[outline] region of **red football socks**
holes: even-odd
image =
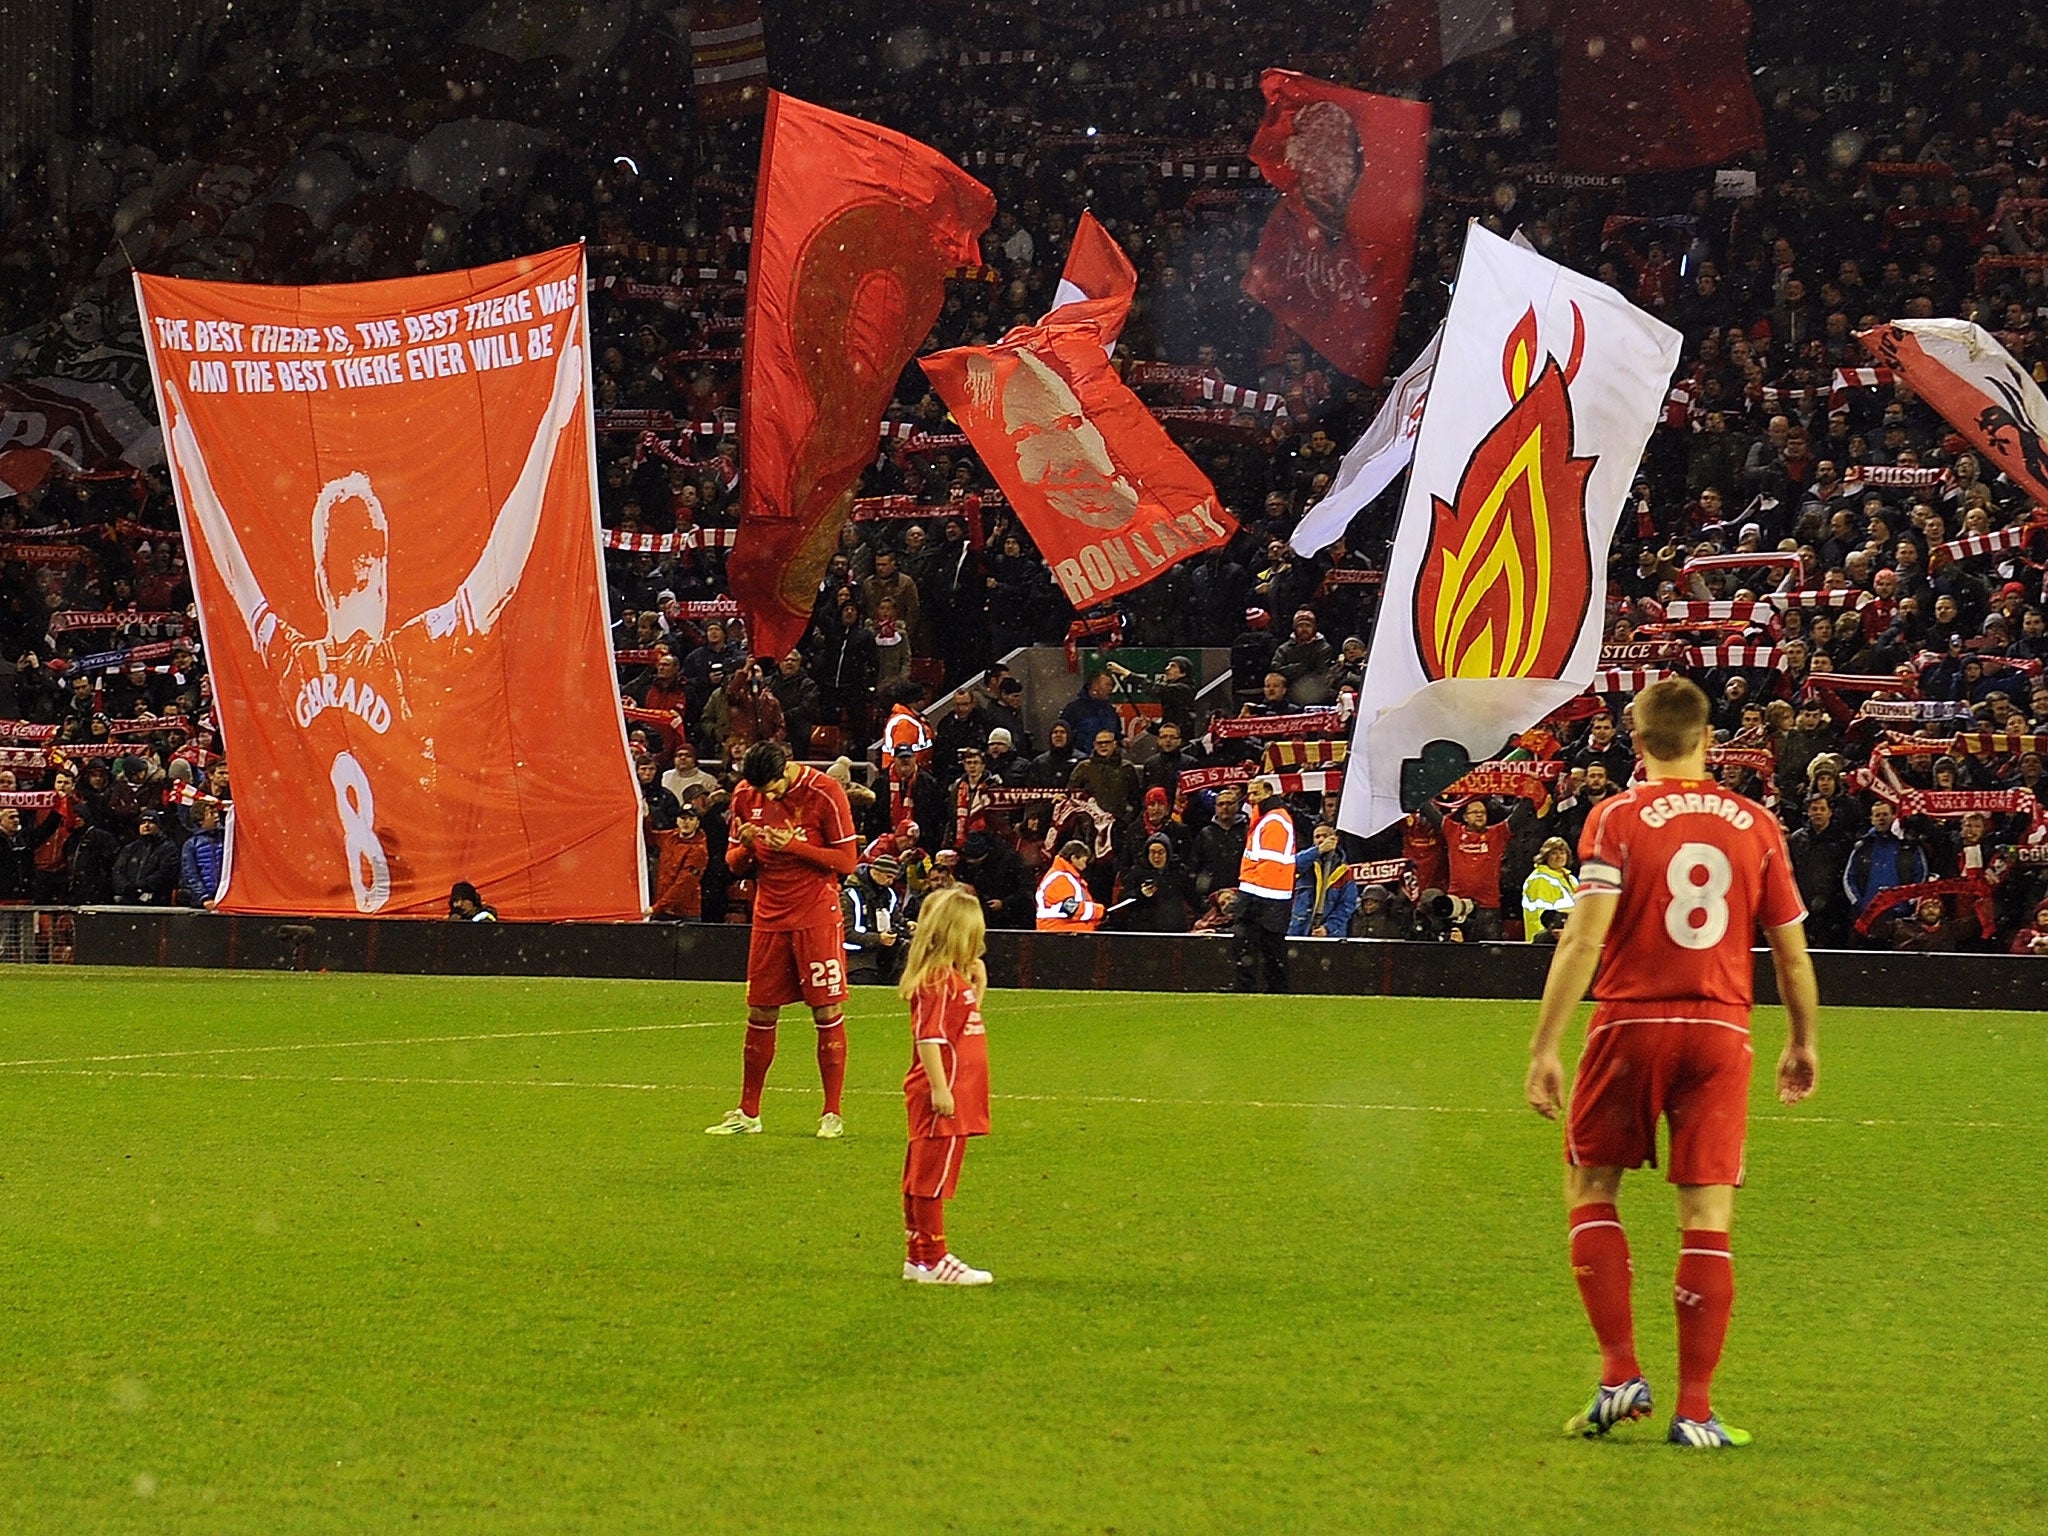
[[[843,1018],[817,1028],[817,1056],[824,1097],[824,1113],[840,1114],[846,1067],[847,1042]]]
[[[908,1255],[911,1262],[928,1267],[937,1264],[946,1254],[947,1246],[944,1228],[944,1202],[942,1198],[929,1198],[906,1195],[904,1199],[909,1242]]]
[[[749,1023],[746,1033],[743,1058],[744,1079],[740,1110],[750,1117],[759,1116],[763,1087],[776,1052],[776,1029],[774,1025],[762,1026]]]
[[[1634,1345],[1631,1302],[1632,1267],[1627,1239],[1614,1204],[1597,1203],[1578,1206],[1569,1211],[1571,1263],[1586,1311],[1602,1350],[1602,1385],[1615,1386],[1641,1375]]]
[[[1691,1229],[1682,1232],[1674,1292],[1677,1313],[1680,1384],[1677,1415],[1698,1421],[1711,1417],[1710,1392],[1712,1377],[1722,1351],[1731,1315],[1734,1290],[1730,1238],[1727,1232]]]

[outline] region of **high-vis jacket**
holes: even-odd
[[[1533,941],[1543,930],[1542,914],[1549,911],[1569,913],[1575,907],[1578,881],[1569,869],[1555,869],[1545,864],[1538,864],[1523,883],[1522,900],[1526,938]]]
[[[1295,830],[1291,815],[1276,798],[1266,803],[1266,807],[1258,816],[1247,839],[1240,867],[1239,889],[1241,893],[1267,899],[1293,901],[1297,854]]]
[[[909,746],[915,749],[919,766],[927,768],[933,743],[933,737],[922,716],[906,706],[900,704],[893,706],[885,724],[883,734],[883,760],[885,765],[899,746]]]
[[[1092,898],[1078,871],[1065,860],[1055,859],[1041,880],[1036,893],[1036,928],[1042,931],[1094,931],[1103,919],[1105,909]]]

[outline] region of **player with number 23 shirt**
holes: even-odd
[[[857,839],[846,794],[833,779],[789,759],[781,744],[760,741],[748,749],[731,803],[727,864],[734,874],[755,876],[747,993],[748,1015],[741,1104],[707,1131],[719,1135],[759,1133],[761,1093],[774,1056],[780,1008],[800,1000],[812,1008],[825,1106],[817,1136],[828,1140],[842,1136],[841,1101],[846,1062],[844,940],[838,883],[855,868]]]
[[[1587,1408],[1565,1425],[1568,1434],[1594,1436],[1651,1412],[1651,1394],[1634,1353],[1629,1248],[1616,1203],[1624,1170],[1656,1164],[1658,1120],[1669,1122],[1669,1181],[1677,1187],[1681,1240],[1674,1293],[1678,1318],[1680,1396],[1667,1438],[1676,1445],[1727,1448],[1751,1439],[1714,1416],[1708,1393],[1733,1308],[1731,1230],[1735,1189],[1742,1183],[1751,1065],[1752,941],[1760,928],[1771,949],[1791,1034],[1778,1065],[1778,1096],[1789,1105],[1812,1093],[1817,1077],[1817,995],[1803,928],[1805,913],[1780,825],[1772,812],[1706,777],[1708,700],[1684,679],[1667,679],[1642,690],[1635,701],[1636,739],[1648,779],[1599,805],[1582,833],[1579,897],[1553,958],[1531,1054],[1527,1094],[1533,1109],[1555,1119],[1562,1105],[1562,1031],[1590,981],[1596,999],[1566,1118],[1566,1187],[1572,1268],[1602,1350],[1603,1376]]]

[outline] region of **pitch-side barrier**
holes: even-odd
[[[534,976],[706,981],[743,981],[749,933],[745,927],[690,924],[465,923],[422,919],[288,919],[132,909],[81,909],[74,917],[72,955],[76,964],[451,975]],[[1515,943],[1476,945],[1307,938],[1289,942],[1292,985],[1299,994],[1537,999],[1541,992],[1550,949]],[[1227,991],[1233,979],[1232,944],[1225,936],[1034,933],[991,931],[988,960],[992,986],[1179,993]],[[1995,955],[1816,951],[1815,960],[1824,1006],[2035,1009],[2048,997],[2048,959]],[[1757,953],[1759,1001],[1777,1001],[1767,953]]]

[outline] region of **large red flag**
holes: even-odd
[[[1347,374],[1368,384],[1382,381],[1412,261],[1422,197],[1431,109],[1425,104],[1360,93],[1287,70],[1267,69],[1261,78],[1268,109],[1249,155],[1283,195],[1270,217],[1243,287],[1245,292]]]
[[[137,275],[137,294],[234,790],[218,909],[238,913],[444,916],[452,884],[467,880],[506,918],[639,919],[646,909],[640,802],[620,716],[598,539],[582,253],[574,246],[481,268],[343,286],[269,287]]]
[[[1701,0],[1651,11],[1637,0],[1563,0],[1557,7],[1559,74],[1559,161],[1570,170],[1602,174],[1671,171],[1714,165],[1764,146],[1763,125],[1746,60],[1752,14],[1746,0]]]
[[[902,373],[943,308],[945,276],[953,267],[978,261],[977,239],[993,215],[993,194],[934,150],[898,133],[771,92],[755,210],[743,375],[743,503],[738,541],[729,565],[730,590],[750,620],[754,653],[774,657],[794,647],[808,623],[817,586],[849,512],[856,480],[875,452],[881,417]]]
[[[1101,321],[1106,352],[1113,352],[1136,293],[1136,270],[1120,247],[1091,212],[1085,210],[1077,224],[1051,310],[1041,320],[1045,324]]]
[[[922,366],[991,474],[1022,518],[1069,601],[1082,609],[1139,586],[1179,559],[1224,544],[1237,527],[1208,481],[1116,374],[1105,356],[1103,326],[1098,322],[1019,327],[994,346],[957,348],[920,360]]]

